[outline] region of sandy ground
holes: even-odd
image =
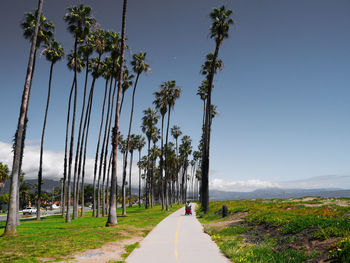
[[[133,237],[125,239],[115,242],[108,243],[104,245],[100,248],[87,250],[83,252],[73,255],[73,259],[60,262],[79,263],[106,263],[112,261],[119,261],[123,260],[121,255],[125,252],[125,246],[133,244],[141,241],[144,237],[136,236],[138,237]],[[46,259],[41,259],[44,260]]]

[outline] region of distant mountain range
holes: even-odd
[[[216,190],[210,190],[210,200],[227,200],[250,199],[260,199],[283,198],[297,198],[307,196],[316,196],[328,198],[335,197],[333,198],[344,197],[350,197],[350,189],[346,190],[338,188],[331,188],[309,189],[302,189],[294,188],[296,189],[268,188],[262,188],[264,189],[259,189],[249,192],[235,192]],[[49,179],[45,179],[42,187],[42,191],[48,192],[52,192],[55,187],[61,187],[61,182]],[[7,180],[4,187],[0,191],[0,195],[2,194],[9,193],[10,185],[10,180]],[[29,179],[24,181],[33,187],[37,183],[37,179]],[[132,186],[132,193],[136,195],[138,194],[138,188]],[[193,195],[191,193],[187,195],[190,197]]]

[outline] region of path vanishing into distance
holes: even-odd
[[[185,216],[185,209],[182,208],[170,215],[158,224],[140,243],[140,247],[135,249],[126,260],[127,263],[163,263],[165,262],[170,263],[174,262],[185,263],[189,262],[190,263],[198,262],[205,263],[228,263],[230,261],[222,255],[217,245],[211,240],[210,236],[203,232],[203,228],[196,217],[195,212],[195,204],[192,204],[193,215],[189,215]]]

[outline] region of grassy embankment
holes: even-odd
[[[29,220],[21,221],[21,225],[17,227],[18,237],[12,238],[0,237],[0,258],[0,262],[38,262],[44,258],[51,261],[55,261],[67,259],[73,254],[77,252],[100,247],[106,243],[120,240],[137,236],[146,236],[148,232],[164,218],[172,212],[177,210],[181,206],[175,206],[168,212],[162,211],[160,205],[151,209],[139,208],[140,207],[127,208],[127,216],[118,216],[118,227],[108,228],[105,225],[107,218],[97,218],[91,217],[91,212],[87,213],[86,218],[80,218],[69,223],[65,223],[63,219],[59,216],[54,216],[44,217],[41,221]],[[5,222],[0,222],[0,236],[4,233]],[[126,253],[131,253],[130,249],[136,246],[126,246]],[[118,207],[118,215],[122,213]],[[123,254],[124,258],[128,254]]]
[[[223,253],[234,262],[274,262],[278,263],[285,262],[323,262],[330,260],[329,262],[350,262],[350,199],[343,198],[339,199],[305,198],[301,199],[242,200],[234,201],[210,202],[210,211],[206,216],[199,210],[197,214],[206,231],[218,245]],[[222,205],[227,205],[229,213],[227,217],[222,218]]]

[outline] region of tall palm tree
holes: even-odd
[[[139,189],[138,194],[139,198],[139,207],[141,207],[141,164],[140,166],[141,158],[141,152],[143,148],[144,147],[146,142],[145,143],[145,138],[140,135],[137,135],[137,146],[136,144],[137,149],[139,152],[139,170]]]
[[[209,165],[210,143],[210,132],[211,128],[210,125],[211,109],[210,111],[211,103],[211,99],[213,80],[216,71],[217,59],[220,47],[224,39],[229,37],[229,33],[230,25],[235,22],[229,17],[232,13],[232,10],[226,9],[223,5],[222,7],[213,9],[213,10],[210,14],[213,23],[210,29],[210,37],[214,38],[216,46],[215,51],[212,57],[210,65],[210,69],[207,73],[208,87],[208,93],[206,109],[206,113],[204,135],[203,159],[202,160],[202,174],[201,178],[202,182],[202,191],[201,196],[203,210],[206,214],[209,209]]]
[[[86,66],[85,77],[82,108],[81,113],[79,125],[78,137],[76,151],[74,170],[74,198],[73,215],[73,219],[76,219],[78,215],[77,212],[79,211],[77,210],[78,200],[77,195],[81,169],[81,163],[84,141],[86,125],[86,118],[84,124],[84,128],[83,126],[83,122],[85,110],[86,99],[86,95],[88,79],[88,74],[90,69],[89,66],[89,58],[93,51],[93,46],[92,42],[93,42],[92,34],[90,33],[90,28],[86,28],[89,32],[87,32],[84,40],[84,44],[79,47],[80,51],[84,58]],[[83,203],[82,208],[83,210]],[[78,177],[77,175],[78,172]],[[83,132],[82,129],[83,128]]]
[[[67,7],[68,13],[64,16],[64,20],[68,23],[68,30],[73,34],[74,38],[74,48],[73,55],[76,61],[78,57],[78,45],[88,34],[91,27],[95,22],[95,19],[91,17],[91,8],[83,5],[78,6],[80,7],[74,6],[68,9]],[[75,121],[77,100],[77,91],[78,87],[77,80],[78,67],[77,63],[74,63],[74,96],[73,109],[71,129],[71,134],[69,155],[68,170],[68,184],[69,184],[71,177],[72,164],[73,158],[74,136]],[[70,200],[68,200],[67,204],[67,208],[66,223],[71,221],[69,208],[70,206]],[[70,199],[70,187],[68,187],[68,199]],[[73,191],[75,196],[75,183],[73,185]],[[74,183],[77,181],[74,179]],[[74,213],[74,217],[77,215]],[[75,208],[75,201],[74,206]]]
[[[9,201],[9,207],[6,225],[5,230],[3,236],[15,236],[17,233],[16,224],[17,226],[17,201],[19,197],[19,178],[21,153],[23,152],[24,143],[22,143],[23,139],[25,122],[26,113],[29,105],[29,98],[28,94],[30,85],[32,78],[33,67],[35,54],[35,50],[37,43],[37,38],[39,29],[40,19],[42,11],[43,4],[43,0],[39,0],[38,5],[38,14],[36,20],[33,37],[31,43],[29,59],[25,81],[20,109],[20,111],[14,143],[14,154],[11,173],[11,181]]]
[[[147,168],[146,189],[146,202],[145,207],[148,208],[148,201],[149,187],[147,183],[147,181],[149,181],[151,177],[150,168],[150,150],[152,137],[154,132],[155,126],[158,122],[159,116],[157,111],[151,108],[149,108],[143,111],[144,115],[142,119],[142,126],[141,124],[142,132],[146,135],[148,143],[148,157]]]
[[[186,135],[182,137],[180,148],[180,155],[182,166],[182,168],[183,174],[181,178],[181,198],[183,203],[187,202],[186,201],[186,187],[187,177],[186,179],[187,173],[187,169],[189,164],[188,157],[191,154],[192,150],[192,144],[191,146],[192,141],[190,137]]]
[[[132,201],[131,184],[131,178],[132,170],[133,154],[134,150],[138,149],[137,148],[138,138],[135,134],[133,134],[130,136],[128,148],[130,153],[130,159],[129,176],[129,182],[128,180],[129,188],[129,207],[132,207]]]
[[[205,116],[206,102],[208,90],[208,84],[207,79],[204,79],[201,84],[198,88],[197,91],[197,95],[199,95],[201,100],[203,101],[203,113],[202,126],[204,126],[205,120]]]
[[[132,126],[133,116],[134,110],[135,94],[139,78],[142,72],[146,72],[151,69],[150,68],[145,62],[146,53],[142,53],[138,54],[134,54],[133,57],[131,64],[136,75],[136,78],[133,90],[132,99],[131,114],[130,112],[129,126],[127,140],[127,147],[126,156],[123,167],[123,182],[125,182],[127,165],[127,161],[128,153],[130,150],[130,137]],[[123,215],[126,215],[125,198],[122,205],[123,207]],[[123,199],[125,195],[125,189],[124,184],[122,190],[123,192],[124,190],[123,195]]]
[[[41,14],[40,20],[37,42],[34,54],[33,70],[32,71],[31,80],[28,93],[28,105],[29,103],[32,86],[32,82],[34,74],[36,62],[36,52],[40,47],[42,43],[49,43],[50,39],[52,38],[54,29],[54,25],[50,22]],[[35,27],[36,19],[38,15],[37,9],[34,13],[25,13],[25,21],[21,25],[24,31],[23,35],[27,39],[32,40]],[[21,170],[22,165],[24,145],[24,141],[26,136],[26,130],[28,119],[28,107],[25,114],[25,122],[23,135],[22,140],[22,150],[20,154],[19,170]],[[19,204],[19,198],[17,198],[17,204]],[[19,224],[19,218],[17,218],[17,224]],[[16,209],[19,210],[19,205]]]
[[[69,94],[68,104],[67,117],[66,123],[65,142],[64,166],[64,174],[63,181],[64,179],[63,188],[64,196],[63,201],[64,206],[69,199],[70,201],[70,176],[68,179],[67,165],[68,167],[68,150],[69,130],[71,110],[71,102],[75,84],[75,83],[74,79]],[[81,72],[82,70],[85,66],[81,52],[78,52],[78,57],[74,59],[74,55],[72,53],[67,56],[68,61],[67,66],[69,70],[74,70],[76,67],[78,72]],[[64,217],[64,208],[62,212],[62,217]],[[70,204],[67,203],[67,209]],[[67,201],[66,199],[67,196]]]
[[[166,208],[165,207],[165,203],[164,190],[165,189],[164,182],[163,174],[164,166],[164,158],[163,160],[164,154],[164,146],[163,142],[164,126],[164,118],[166,113],[168,109],[167,106],[168,106],[167,102],[168,94],[168,87],[165,81],[161,86],[160,91],[154,93],[155,97],[155,99],[152,104],[155,104],[156,109],[160,112],[161,116],[161,146],[160,165],[159,163],[160,169],[160,175],[159,173],[161,187],[162,209]]]
[[[168,143],[168,137],[170,121],[170,117],[171,109],[173,109],[175,105],[175,101],[179,98],[181,93],[181,89],[180,88],[176,86],[176,82],[174,79],[173,81],[169,81],[167,82],[168,92],[167,102],[168,110],[167,126],[166,135],[166,146]],[[167,189],[169,182],[169,177],[166,170],[165,183],[166,205],[166,209],[168,212],[169,208],[169,192]],[[165,166],[166,168],[167,156],[167,152],[165,152]]]
[[[40,220],[40,212],[41,196],[42,174],[43,151],[46,125],[47,118],[50,100],[51,88],[52,76],[53,72],[53,68],[56,62],[60,60],[64,57],[64,50],[60,43],[55,40],[51,40],[50,44],[46,44],[43,53],[48,61],[51,63],[49,77],[48,93],[47,98],[44,120],[41,139],[40,154],[39,162],[38,181],[37,210],[37,220]]]
[[[181,131],[179,126],[175,125],[171,128],[171,133],[174,138],[176,142],[176,157],[178,158],[179,153],[178,148],[178,137],[182,135],[182,131]],[[173,197],[173,202],[175,201],[175,178],[173,178],[173,194],[172,199]],[[176,165],[176,175],[178,179],[179,168],[177,164]],[[179,188],[179,185],[177,185],[177,188]],[[176,180],[177,184],[178,182],[178,180]]]
[[[120,113],[120,99],[123,71],[124,62],[125,42],[126,20],[127,0],[123,1],[122,25],[121,42],[120,63],[120,67],[118,79],[118,83],[117,104],[116,109],[115,120],[114,133],[112,146],[113,152],[112,157],[113,155],[112,168],[111,186],[110,195],[110,202],[108,219],[106,225],[107,226],[113,226],[117,225],[117,220],[116,209],[117,207],[116,202],[117,186],[116,188],[117,178],[117,155],[118,137]]]

